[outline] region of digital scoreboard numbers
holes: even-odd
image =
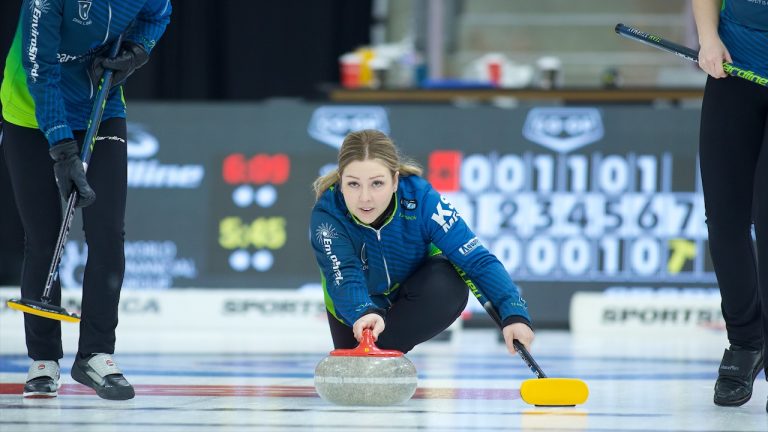
[[[229,270],[246,275],[254,272],[263,273],[272,271],[281,264],[277,258],[286,245],[288,238],[288,218],[284,207],[280,201],[280,191],[291,177],[291,159],[286,153],[244,153],[234,152],[223,156],[221,163],[221,181],[216,193],[218,204],[214,207],[217,212],[217,243],[215,249],[215,268],[226,275]]]
[[[707,256],[707,234],[703,199],[697,191],[674,191],[672,187],[674,162],[672,153],[648,154],[629,152],[621,154],[587,153],[485,153],[465,154],[452,150],[436,150],[428,158],[428,178],[460,211],[462,216],[490,251],[498,257],[517,281],[671,283],[715,283],[715,277]]]

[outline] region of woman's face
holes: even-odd
[[[355,161],[350,163],[341,174],[341,191],[344,197],[348,210],[361,222],[369,224],[376,220],[387,208],[392,198],[393,193],[397,190],[398,172],[393,177],[388,168],[380,161],[375,158],[363,161]]]

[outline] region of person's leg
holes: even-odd
[[[0,147],[0,210],[0,240],[0,286],[19,286],[21,282],[21,271],[23,263],[24,239],[24,230],[17,209],[3,150]],[[2,124],[0,124],[0,145],[2,145]]]
[[[53,160],[49,157],[47,140],[39,130],[21,127],[6,123],[3,127],[3,139],[2,146],[14,196],[18,212],[24,231],[24,259],[21,271],[21,298],[39,301],[42,296],[62,220],[62,205],[53,173]],[[53,397],[57,395],[59,372],[58,360],[63,356],[60,321],[24,313],[25,333],[28,356],[33,360],[23,392],[25,397]],[[61,292],[58,280],[52,285],[51,300],[54,305],[61,305]]]
[[[750,399],[754,376],[762,365],[762,336],[761,313],[759,304],[757,266],[751,232],[754,188],[759,157],[767,117],[761,99],[765,98],[763,90],[746,81],[730,78],[718,80],[710,78],[707,83],[702,109],[700,135],[700,161],[709,239],[709,246],[722,298],[722,310],[731,347],[724,354],[715,391],[715,403],[722,405],[740,405]]]
[[[709,239],[709,246],[722,297],[722,308],[731,344],[758,349],[762,336],[759,305],[757,269],[751,232],[753,195],[756,168],[766,117],[756,109],[750,94],[756,92],[758,87],[748,82],[731,78],[717,80],[709,78],[702,108],[700,138],[700,160]]]
[[[395,349],[406,353],[418,344],[429,340],[443,331],[457,319],[465,308],[468,300],[468,287],[448,260],[442,256],[431,257],[402,284],[397,298],[388,312],[385,321],[386,327],[379,337],[376,345],[383,349]]]
[[[765,359],[768,354],[768,89],[760,89],[763,96],[762,112],[764,116],[765,125],[762,136],[762,145],[755,175],[754,220],[757,244],[758,270],[760,306],[762,318],[763,354]],[[766,365],[766,372],[768,372],[768,365]],[[768,379],[768,373],[765,378]]]
[[[124,225],[127,189],[127,162],[126,123],[124,119],[116,118],[104,121],[101,125],[87,173],[89,183],[96,193],[96,199],[93,204],[83,209],[83,227],[88,248],[88,253],[83,282],[82,314],[78,352],[70,374],[75,380],[94,389],[99,396],[106,399],[122,400],[133,398],[135,394],[133,387],[127,381],[111,356],[115,348],[115,331],[118,321],[118,306],[125,268],[124,245]],[[77,132],[78,139],[82,139],[83,133]]]
[[[768,114],[766,114],[766,127],[763,133],[763,143],[756,171],[755,188],[755,204],[754,209],[755,215],[754,219],[757,243],[758,269],[760,294],[762,322],[763,345],[762,349],[764,362],[763,366],[766,380],[768,380],[768,363],[764,360],[768,359]],[[765,94],[766,105],[768,105],[768,90]],[[765,409],[768,411],[768,402]]]
[[[117,118],[104,121],[100,126],[98,136],[87,172],[87,177],[90,185],[96,193],[96,201],[91,205],[83,209],[83,227],[88,248],[88,254],[83,280],[82,315],[78,352],[82,355],[96,353],[114,353],[115,339],[115,331],[118,320],[118,306],[125,268],[124,243],[124,227],[127,187],[127,163],[126,124],[124,119]],[[77,139],[82,139],[80,131]]]
[[[62,204],[53,173],[53,161],[48,153],[49,145],[40,130],[21,127],[5,123],[2,147],[4,152],[15,200],[25,233],[24,252],[24,260],[22,270],[21,293],[23,298],[39,301],[43,292],[62,220]],[[34,360],[57,360],[63,357],[60,321],[24,314],[28,356]],[[61,295],[58,279],[52,289],[52,302],[59,306]]]

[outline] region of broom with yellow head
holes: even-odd
[[[39,301],[21,298],[7,300],[7,307],[34,315],[57,320],[76,323],[80,322],[80,318],[77,314],[69,312],[65,309],[52,303],[52,287],[58,276],[58,271],[64,248],[74,217],[77,200],[77,191],[73,190],[68,198],[64,219],[61,226],[42,297]],[[102,116],[112,82],[113,70],[105,69],[101,79],[99,88],[95,98],[81,153],[81,159],[86,171],[93,150]],[[116,57],[119,51],[122,40],[121,34],[111,47],[109,55],[112,58]]]
[[[573,378],[551,378],[546,375],[523,344],[515,339],[513,343],[516,350],[537,378],[524,381],[521,385],[520,392],[522,400],[529,404],[539,406],[573,406],[581,404],[587,400],[589,393],[587,385],[584,381]],[[478,299],[497,325],[502,329],[502,322],[497,312],[490,301],[484,300],[481,294]]]

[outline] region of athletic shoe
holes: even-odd
[[[752,396],[753,383],[757,375],[763,366],[762,350],[749,350],[733,345],[725,351],[719,369],[719,375],[715,385],[714,404],[722,406],[740,406],[747,402]]]
[[[51,398],[56,397],[60,382],[60,368],[58,362],[54,361],[33,361],[28,372],[27,380],[24,386],[23,393],[23,398]]]
[[[135,395],[134,389],[131,385],[125,378],[110,354],[102,353],[96,353],[84,358],[77,355],[71,371],[71,377],[78,382],[95,390],[98,396],[104,399],[115,400],[123,400],[132,399]]]

